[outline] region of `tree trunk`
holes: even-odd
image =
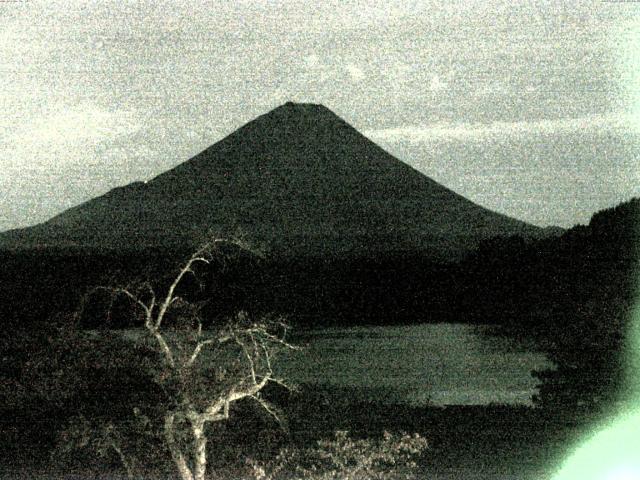
[[[175,413],[168,413],[165,417],[164,434],[166,443],[175,464],[182,480],[195,480],[192,472],[188,465],[184,456],[178,445],[176,445],[174,434],[174,427]]]
[[[204,431],[205,421],[199,418],[192,423],[192,427],[194,439],[195,455],[195,465],[194,472],[195,470],[194,480],[204,480],[205,476],[207,463],[206,450],[207,439]]]

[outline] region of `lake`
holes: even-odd
[[[462,405],[495,403],[514,404],[531,404],[531,397],[536,391],[537,380],[530,375],[532,370],[550,367],[550,363],[543,354],[532,352],[505,339],[480,334],[481,327],[463,324],[426,324],[425,325],[330,328],[307,331],[297,343],[305,346],[304,350],[289,353],[279,359],[277,373],[293,383],[343,388],[354,388],[370,399],[391,403],[404,403],[419,406],[429,403],[437,405]]]

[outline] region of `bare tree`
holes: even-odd
[[[220,245],[230,242],[216,237],[196,251],[181,267],[162,295],[158,295],[150,282],[124,288],[99,288],[111,293],[112,302],[122,295],[130,300],[143,327],[133,337],[132,342],[147,341],[158,354],[154,380],[170,400],[162,410],[163,440],[182,480],[204,480],[207,468],[208,424],[228,420],[233,403],[246,399],[253,400],[272,416],[279,420],[277,410],[261,396],[261,392],[270,382],[285,384],[275,376],[272,363],[279,350],[296,348],[286,341],[287,325],[279,318],[261,318],[253,321],[243,310],[223,324],[205,328],[201,304],[187,301],[178,294],[182,284],[188,276],[197,277],[197,267],[209,265],[220,251]],[[122,459],[124,455],[117,445],[111,441],[113,448]],[[130,464],[125,463],[126,470],[131,472]]]

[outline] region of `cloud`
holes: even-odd
[[[364,72],[361,68],[354,64],[349,64],[345,67],[352,81],[356,82],[360,82],[366,78],[366,76]]]
[[[448,84],[446,82],[442,81],[438,75],[434,75],[431,79],[429,86],[429,90],[433,92],[439,92],[444,90],[448,88]]]
[[[138,128],[124,115],[93,108],[88,109],[64,110],[51,113],[43,118],[22,133],[32,141],[43,143],[58,143],[62,141],[72,143],[79,143],[99,141],[107,137],[113,137],[132,132]]]
[[[426,126],[420,125],[412,125],[365,131],[365,135],[376,141],[392,143],[401,142],[421,143],[441,139],[480,141],[494,140],[516,136],[555,135],[567,133],[578,132],[612,131],[616,130],[640,133],[640,116],[628,114],[610,114],[608,115],[597,115],[573,118],[549,119],[509,122],[498,121],[490,123],[441,122]]]
[[[2,160],[1,168],[24,168],[24,163],[28,160],[30,169],[49,169],[90,156],[90,152],[102,143],[112,141],[119,137],[137,132],[142,127],[130,112],[118,111],[109,111],[93,105],[84,105],[73,108],[54,108],[28,122],[13,127],[5,142],[4,148],[13,153]]]
[[[313,80],[324,82],[330,78],[335,73],[331,67],[327,64],[326,60],[316,53],[312,53],[302,58],[304,71],[309,75],[310,75]]]
[[[304,58],[304,62],[306,67],[310,69],[314,69],[320,66],[320,57],[316,54],[310,54]]]

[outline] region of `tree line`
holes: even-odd
[[[200,414],[209,415],[206,401],[191,414],[186,406],[193,386],[203,383],[188,372],[206,348],[216,344],[233,345],[234,374],[209,370],[204,377],[242,382],[246,398],[258,395],[250,390],[270,375],[262,347],[283,345],[281,317],[288,318],[295,328],[326,325],[382,324],[450,321],[498,325],[502,334],[535,341],[537,348],[547,354],[557,368],[536,374],[541,383],[537,404],[554,411],[576,410],[594,412],[613,404],[624,386],[624,349],[631,311],[635,301],[638,260],[640,200],[636,199],[595,214],[589,225],[574,227],[559,237],[533,241],[515,237],[490,239],[461,261],[448,264],[436,262],[420,252],[361,258],[266,258],[235,244],[216,245],[218,257],[191,255],[190,251],[100,252],[49,250],[1,253],[0,313],[3,319],[1,389],[4,418],[27,413],[51,425],[51,443],[59,430],[112,456],[123,450],[150,451],[121,437],[117,423],[101,418],[102,398],[109,396],[112,418],[127,418],[127,428],[160,432],[148,441],[160,443],[178,468],[182,463],[178,449],[172,452],[169,430],[192,447],[200,442],[180,475],[201,478],[202,464],[197,459],[202,447]],[[50,415],[54,409],[69,409],[70,403],[76,405],[73,428],[66,428]],[[134,328],[142,329],[148,341],[132,344],[116,332]],[[278,416],[267,400],[256,397],[253,402]],[[223,403],[205,419],[228,415]],[[69,380],[60,391],[60,382],[43,372],[54,372]],[[160,404],[165,412],[176,412],[173,423],[157,413]],[[101,332],[100,342],[82,332]],[[164,337],[159,328],[163,325],[175,333]],[[154,405],[152,411],[144,411],[138,405]],[[149,367],[132,371],[132,363]],[[176,267],[176,258],[188,259]],[[171,288],[178,278],[179,292]],[[108,379],[120,378],[116,386]],[[41,439],[43,430],[34,428]]]

